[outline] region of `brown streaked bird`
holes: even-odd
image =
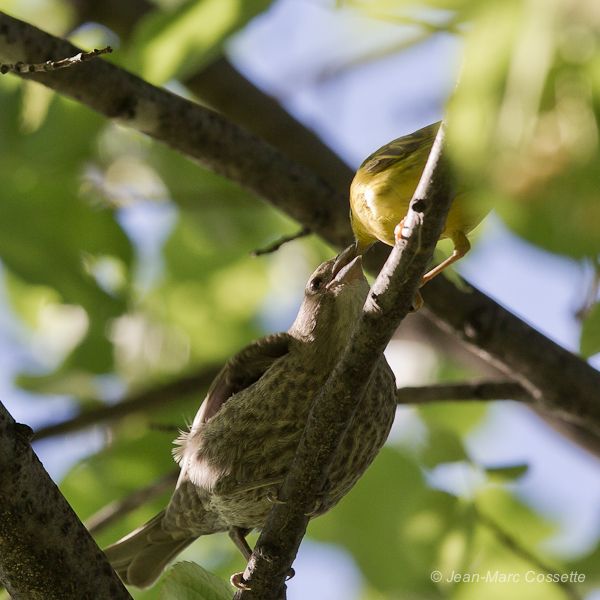
[[[357,171],[350,187],[350,217],[355,239],[355,254],[362,254],[378,240],[393,247],[400,232],[402,222],[408,210],[409,204],[418,184],[440,125],[438,122],[396,139],[383,146],[366,158]],[[451,238],[454,247],[451,255],[423,276],[423,285],[466,254],[471,249],[467,234],[480,223],[490,210],[489,204],[481,202],[472,203],[460,186],[450,208],[441,238]]]
[[[311,276],[305,289],[304,299],[294,322],[287,333],[274,334],[252,343],[228,361],[214,381],[189,430],[178,438],[175,456],[182,470],[168,507],[150,521],[105,550],[107,556],[125,583],[140,587],[151,585],[170,561],[199,536],[227,531],[247,560],[251,552],[245,537],[250,530],[262,527],[278,490],[290,467],[313,401],[325,382],[345,346],[360,315],[369,288],[362,271],[361,258],[332,261],[322,263]],[[381,356],[368,384],[365,394],[340,444],[314,514],[319,515],[329,510],[349,491],[372,461],[387,438],[396,408],[395,379],[385,359]],[[232,577],[233,584],[244,585],[241,573]]]

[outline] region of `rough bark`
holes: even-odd
[[[0,580],[15,600],[114,600],[131,598],[105,557],[47,473],[30,446],[31,428],[15,422],[0,402]]]

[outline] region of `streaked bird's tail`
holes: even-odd
[[[149,521],[114,544],[108,547],[104,551],[114,569],[126,584],[142,588],[150,586],[157,580],[168,563],[186,547],[194,541],[197,537],[185,537],[177,539],[163,530],[162,523],[165,512],[164,510]]]

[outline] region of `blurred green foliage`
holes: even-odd
[[[249,252],[296,228],[291,221],[237,187],[147,139],[109,123],[84,108],[35,86],[7,76],[0,81],[0,195],[0,253],[9,300],[40,363],[34,373],[22,374],[20,384],[39,393],[69,393],[77,407],[107,402],[99,375],[114,375],[126,390],[134,390],[224,359],[266,330],[261,314],[276,312],[272,297],[281,268],[279,256],[251,260]],[[354,0],[338,4],[435,31],[439,22],[452,22],[452,32],[463,32],[465,52],[460,80],[449,106],[449,140],[454,162],[480,201],[494,200],[498,214],[515,233],[547,250],[579,260],[598,255],[600,235],[598,120],[600,113],[600,15],[596,0]],[[333,511],[311,523],[308,535],[317,542],[335,545],[352,556],[363,577],[363,598],[549,599],[565,597],[555,584],[469,584],[431,580],[431,571],[521,572],[538,568],[491,529],[479,515],[493,517],[521,547],[540,556],[555,528],[513,493],[514,481],[528,476],[528,465],[481,466],[469,456],[464,439],[487,417],[485,405],[441,404],[410,412],[426,433],[412,449],[392,441],[354,490]],[[180,82],[220,52],[233,34],[270,5],[268,1],[162,0],[143,16],[114,59],[155,83]],[[204,390],[148,414],[130,416],[110,428],[104,449],[72,468],[60,487],[83,519],[173,470],[170,450],[174,432],[154,429],[152,424],[180,427],[193,416]],[[226,590],[201,568],[182,563],[164,576],[162,586],[133,595],[137,598],[221,598]],[[74,3],[56,0],[34,3],[10,0],[3,9],[61,35],[78,24]],[[225,536],[212,536],[193,545],[185,554],[225,579],[243,563]],[[284,250],[290,286],[300,288],[307,273],[332,251],[316,240],[295,243],[296,252]],[[469,494],[445,492],[430,485],[431,472],[450,464],[471,469],[479,475]],[[166,492],[97,534],[99,543],[106,545],[154,515],[166,503]],[[588,587],[598,582],[598,548],[579,558],[551,558],[558,569],[586,572]],[[580,343],[586,357],[600,351],[600,310],[589,309]],[[437,376],[459,380],[465,373],[440,358]],[[79,29],[76,37],[108,35]]]

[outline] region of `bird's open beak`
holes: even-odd
[[[353,243],[342,251],[335,259],[332,269],[332,275],[336,276],[341,269],[346,266],[350,263],[352,259],[358,256],[356,243]]]
[[[334,265],[334,273],[337,267],[337,272],[335,276],[327,286],[327,290],[335,286],[343,284],[347,284],[353,281],[358,280],[364,277],[362,267],[362,260],[361,256],[357,256],[344,264],[340,264],[339,256]]]

